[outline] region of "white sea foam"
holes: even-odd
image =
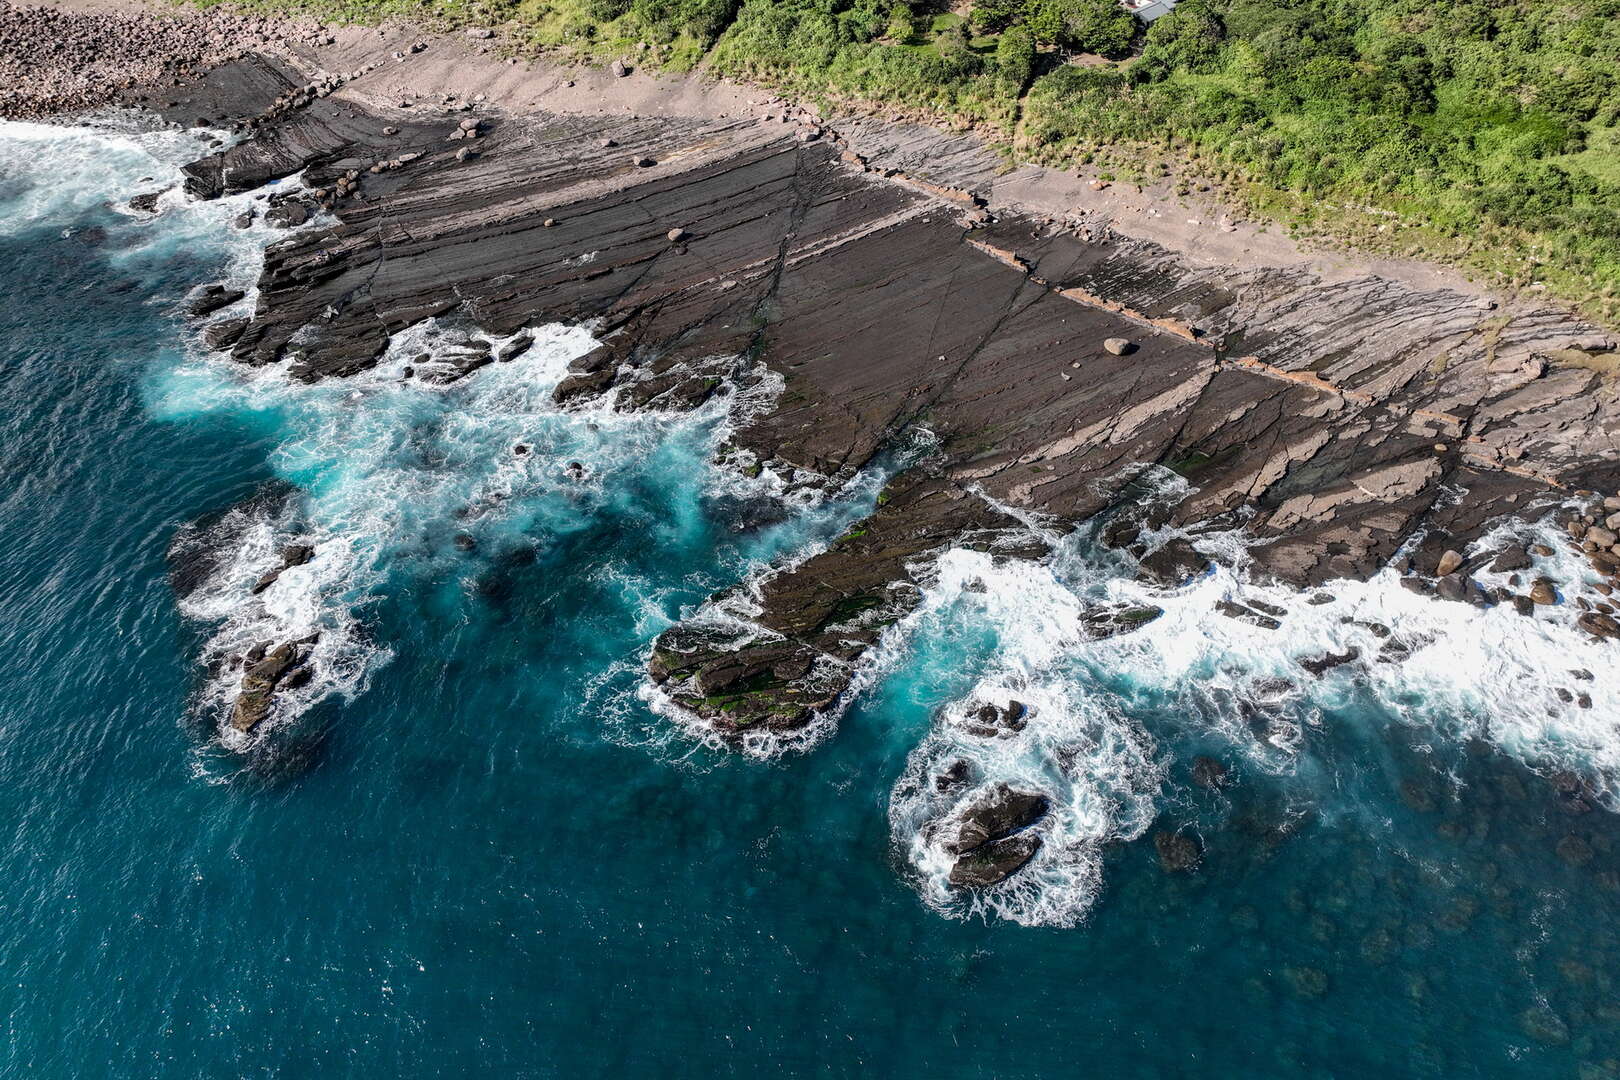
[[[467,339],[431,321],[395,336],[378,367],[351,378],[305,386],[277,367],[249,370],[199,354],[156,381],[151,408],[160,416],[177,419],[212,411],[275,416],[284,440],[272,456],[274,470],[300,488],[293,510],[260,509],[261,519],[233,542],[233,557],[186,605],[188,615],[220,624],[208,651],[234,654],[256,641],[279,642],[321,632],[313,660],[318,678],[291,700],[290,715],[329,694],[354,695],[389,654],[360,630],[363,614],[398,566],[455,557],[450,534],[464,532],[484,543],[523,534],[602,496],[676,427],[718,426],[726,414],[724,397],[695,415],[560,410],[550,398],[570,359],[597,345],[585,328],[554,326],[533,330],[535,345],[515,362],[493,364],[445,386],[404,376],[420,357]],[[317,553],[308,564],[288,570],[258,598],[251,596],[252,582],[277,563],[276,550],[294,541],[311,544]],[[223,716],[240,676],[226,670],[207,695]],[[512,339],[478,339],[495,350]]]
[[[993,631],[995,654],[969,694],[943,708],[892,792],[890,817],[895,843],[913,867],[926,902],[951,915],[996,915],[1026,924],[1071,925],[1083,919],[1102,889],[1100,845],[1140,837],[1152,823],[1167,762],[1135,716],[1145,700],[1204,738],[1221,738],[1252,767],[1279,773],[1297,768],[1325,711],[1369,694],[1391,721],[1425,727],[1442,739],[1483,738],[1534,767],[1573,768],[1593,778],[1614,805],[1613,777],[1620,774],[1620,681],[1609,676],[1613,648],[1574,627],[1579,611],[1567,603],[1525,619],[1506,604],[1484,609],[1419,596],[1402,587],[1393,569],[1364,582],[1339,580],[1311,593],[1253,583],[1248,567],[1251,538],[1239,529],[1190,535],[1167,528],[1149,536],[1154,543],[1179,535],[1220,560],[1212,572],[1176,590],[1141,583],[1085,529],[1061,540],[1052,558],[1038,565],[958,549],[943,556],[908,632],[925,637],[942,623]],[[946,884],[952,859],[925,836],[925,827],[999,781],[1049,795],[1054,809],[1036,828],[1044,843],[1029,867],[1000,886],[969,894]],[[1521,591],[1542,574],[1568,584],[1571,595],[1596,577],[1549,523],[1505,525],[1470,548],[1468,556],[1499,551],[1509,540],[1545,544],[1556,551],[1521,576]],[[1030,705],[1025,730],[1009,737],[975,738],[960,723],[970,707],[1014,700]],[[1159,606],[1165,614],[1135,632],[1094,639],[1084,617],[1100,607]],[[1288,609],[1278,630],[1227,618],[1215,606],[1222,601],[1263,602]],[[973,785],[942,794],[932,778],[958,757],[972,763]],[[1313,677],[1297,661],[1354,647],[1360,660]],[[1164,476],[1156,497],[1172,499],[1182,494],[1179,481]],[[1475,577],[1487,585],[1503,584],[1509,575],[1480,571]]]

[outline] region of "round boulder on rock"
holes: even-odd
[[[1135,350],[1135,344],[1128,339],[1116,337],[1112,337],[1105,340],[1103,344],[1105,351],[1116,356],[1123,356]]]

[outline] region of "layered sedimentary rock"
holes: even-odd
[[[218,339],[248,365],[286,361],[297,378],[343,377],[374,364],[392,334],[429,317],[458,314],[499,335],[545,320],[596,320],[605,346],[580,360],[556,392],[559,402],[612,400],[618,407],[691,407],[727,386],[773,373],[783,385],[772,409],[741,422],[728,452],[759,465],[845,478],[925,428],[935,449],[892,484],[876,513],[820,555],[749,585],[757,611],[749,630],[700,620],[662,635],[649,672],[673,702],[727,733],[798,728],[839,702],[863,653],[915,604],[932,553],[961,542],[1024,557],[1040,552],[1030,514],[1061,530],[1117,505],[1142,467],[1162,464],[1188,478],[1190,494],[1161,520],[1123,523],[1112,538],[1168,582],[1197,568],[1176,549],[1153,550],[1140,526],[1242,520],[1262,543],[1252,553],[1259,571],[1299,585],[1374,572],[1421,529],[1430,545],[1457,546],[1503,516],[1527,512],[1564,488],[1614,489],[1620,475],[1608,438],[1617,411],[1591,357],[1613,346],[1602,332],[1554,309],[1511,308],[1445,290],[1423,292],[1374,277],[1326,283],[1298,269],[1225,272],[1192,268],[1155,246],[1012,215],[998,220],[974,198],[988,181],[981,156],[944,136],[896,136],[867,123],[845,144],[830,130],[738,121],[502,116],[376,101],[330,77],[303,83],[271,65],[213,75],[215,100],[236,102],[249,138],[187,168],[189,191],[204,198],[303,173],[304,188],[270,200],[288,222],[328,209],[335,217],[269,247],[254,317]],[[1275,617],[1244,607],[1257,626]]]

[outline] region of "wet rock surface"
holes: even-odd
[[[1444,290],[1421,291],[1376,277],[1323,281],[1302,270],[1194,268],[1152,244],[974,208],[990,173],[947,134],[885,139],[869,121],[800,139],[748,120],[440,115],[387,105],[346,89],[343,76],[307,77],[248,54],[189,80],[186,92],[250,136],[186,167],[188,194],[205,199],[303,173],[305,193],[273,198],[267,211],[289,222],[322,209],[332,223],[300,228],[268,247],[252,316],[215,334],[245,364],[287,361],[298,379],[344,377],[374,365],[394,332],[452,312],[501,337],[544,321],[596,320],[603,347],[577,360],[555,393],[561,403],[687,409],[768,374],[782,384],[773,408],[746,416],[731,442],[753,460],[841,481],[927,428],[936,449],[891,484],[881,507],[828,549],[796,567],[755,580],[754,630],[718,634],[699,621],[670,630],[653,646],[649,672],[672,702],[724,734],[797,729],[840,705],[861,656],[917,604],[934,553],[964,543],[1020,558],[1046,551],[1016,510],[1069,526],[1111,509],[1141,467],[1159,464],[1186,476],[1194,490],[1151,528],[1244,520],[1257,573],[1298,585],[1373,573],[1420,530],[1433,567],[1505,517],[1535,513],[1568,487],[1614,490],[1620,474],[1605,433],[1619,418],[1591,369],[1555,358],[1613,348],[1607,335],[1554,308],[1497,306]],[[1208,559],[1189,542],[1140,535],[1123,544],[1159,586],[1177,588],[1207,571]],[[428,380],[453,381],[506,357],[475,349],[418,370]],[[1286,613],[1234,596],[1222,613],[1258,628],[1280,628]],[[1438,577],[1441,596],[1484,603],[1465,566]],[[1596,610],[1586,628],[1608,635],[1613,619]],[[1146,613],[1111,620],[1125,630]]]

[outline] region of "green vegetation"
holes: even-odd
[[[513,45],[683,70],[698,64],[827,103],[876,103],[956,124],[978,126],[1019,156],[1061,166],[1090,163],[1130,178],[1182,177],[1218,185],[1224,195],[1311,236],[1347,240],[1374,251],[1427,256],[1466,265],[1505,285],[1539,282],[1613,324],[1620,316],[1620,0],[1187,0],[1145,31],[1111,0],[985,0],[952,8],[895,0],[247,0],[252,7],[302,10],[360,22],[399,14],[446,25],[499,25]]]
[[[1408,0],[1187,0],[1150,28],[1139,56],[1127,66],[1056,70],[1036,83],[1025,105],[1021,139],[1026,151],[1054,160],[1129,147],[1137,163],[1186,166],[1226,181],[1261,207],[1304,227],[1373,247],[1438,256],[1491,271],[1518,285],[1540,280],[1614,322],[1620,274],[1620,163],[1616,154],[1620,112],[1620,1],[1592,0],[1421,3]]]

